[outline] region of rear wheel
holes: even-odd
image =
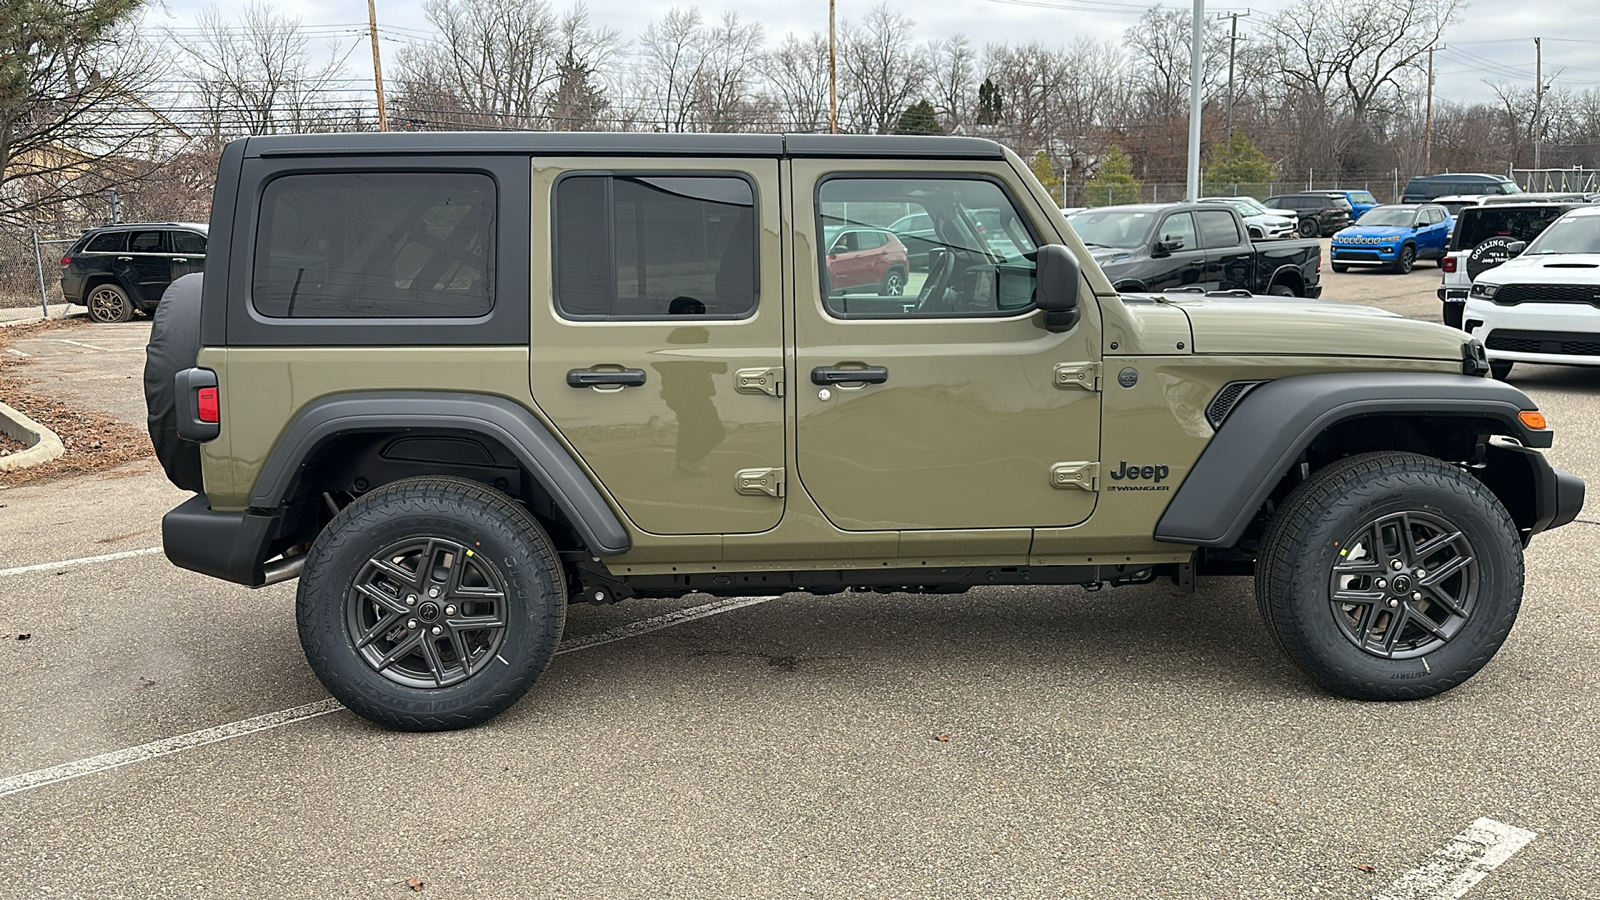
[[[1305,219],[1301,219],[1299,223],[1299,233],[1305,238],[1317,237],[1320,229],[1317,220],[1310,218]]]
[[[905,272],[898,267],[892,267],[886,274],[881,287],[881,295],[886,296],[899,296],[903,295],[907,281]]]
[[[1460,684],[1483,667],[1505,641],[1519,611],[1523,581],[1523,559],[1517,529],[1497,497],[1464,469],[1416,453],[1380,452],[1351,457],[1319,471],[1292,492],[1268,528],[1256,575],[1256,595],[1264,621],[1285,652],[1326,689],[1360,700],[1416,699],[1435,695]]]
[[[1272,296],[1291,297],[1295,297],[1300,295],[1289,285],[1279,282],[1271,285],[1268,290],[1268,294]]]
[[[350,710],[387,727],[413,731],[453,730],[485,722],[515,703],[535,681],[556,651],[565,616],[565,578],[548,536],[528,512],[505,495],[465,478],[425,477],[394,482],[360,498],[340,512],[314,541],[299,583],[297,618],[302,645],[311,668],[327,689]]]
[[[90,290],[85,300],[89,316],[95,322],[105,324],[123,323],[132,320],[134,312],[134,307],[126,292],[120,286],[110,283],[102,283]]]

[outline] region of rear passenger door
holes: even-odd
[[[134,231],[129,234],[128,256],[130,260],[131,278],[137,286],[139,300],[150,301],[158,300],[172,279],[170,246],[167,241],[167,231],[151,229]]]
[[[1255,255],[1253,247],[1247,242],[1238,225],[1238,220],[1229,210],[1198,210],[1195,214],[1201,245],[1206,251],[1206,268],[1205,281],[1208,288],[1225,290],[1238,289],[1253,290]]]
[[[197,232],[184,230],[175,230],[169,233],[172,254],[171,258],[170,279],[174,281],[185,275],[204,271],[207,237]]]
[[[755,533],[774,527],[782,516],[786,489],[784,465],[782,263],[777,159],[698,159],[678,161],[586,158],[533,160],[530,379],[534,400],[638,530],[662,535]]]
[[[1442,257],[1445,253],[1449,228],[1445,211],[1441,208],[1421,209],[1418,233],[1419,256],[1431,258]]]

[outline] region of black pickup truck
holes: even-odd
[[[1130,204],[1087,209],[1070,215],[1067,219],[1119,292],[1155,292],[1192,287],[1208,290],[1247,290],[1251,293],[1316,298],[1321,294],[1320,276],[1322,252],[1320,242],[1314,239],[1277,240],[1253,243],[1239,214],[1229,207],[1208,203]]]

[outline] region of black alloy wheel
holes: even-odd
[[[1412,269],[1416,259],[1416,248],[1410,244],[1404,244],[1400,250],[1393,268],[1397,274],[1408,274]]]
[[[1333,566],[1329,590],[1334,619],[1344,637],[1367,654],[1386,659],[1406,659],[1424,656],[1443,647],[1463,629],[1476,607],[1480,579],[1476,556],[1462,531],[1442,516],[1429,512],[1409,511],[1382,515],[1360,526],[1343,542],[1338,562]]]
[[[346,601],[347,624],[357,652],[376,673],[397,684],[417,688],[439,688],[463,682],[487,666],[503,644],[507,622],[506,583],[497,566],[459,542],[435,537],[409,538],[386,547],[367,561],[353,584]]]
[[[1299,224],[1299,231],[1302,237],[1309,238],[1317,237],[1320,230],[1318,222],[1315,218],[1301,218]]]

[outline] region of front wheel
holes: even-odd
[[[1518,615],[1523,587],[1523,557],[1517,529],[1497,496],[1464,469],[1424,455],[1379,451],[1350,457],[1315,473],[1290,494],[1268,528],[1256,573],[1256,593],[1263,620],[1288,656],[1328,690],[1360,700],[1420,699],[1452,689],[1481,669],[1502,645]]]
[[[392,482],[360,498],[340,512],[313,542],[300,581],[296,607],[299,633],[308,662],[323,685],[347,708],[381,725],[410,732],[463,728],[486,721],[515,703],[535,681],[554,654],[565,619],[564,575],[548,536],[528,512],[505,495],[465,478],[425,477]]]
[[[1416,250],[1414,246],[1406,243],[1400,250],[1392,270],[1398,274],[1408,274],[1412,269],[1416,260]]]

